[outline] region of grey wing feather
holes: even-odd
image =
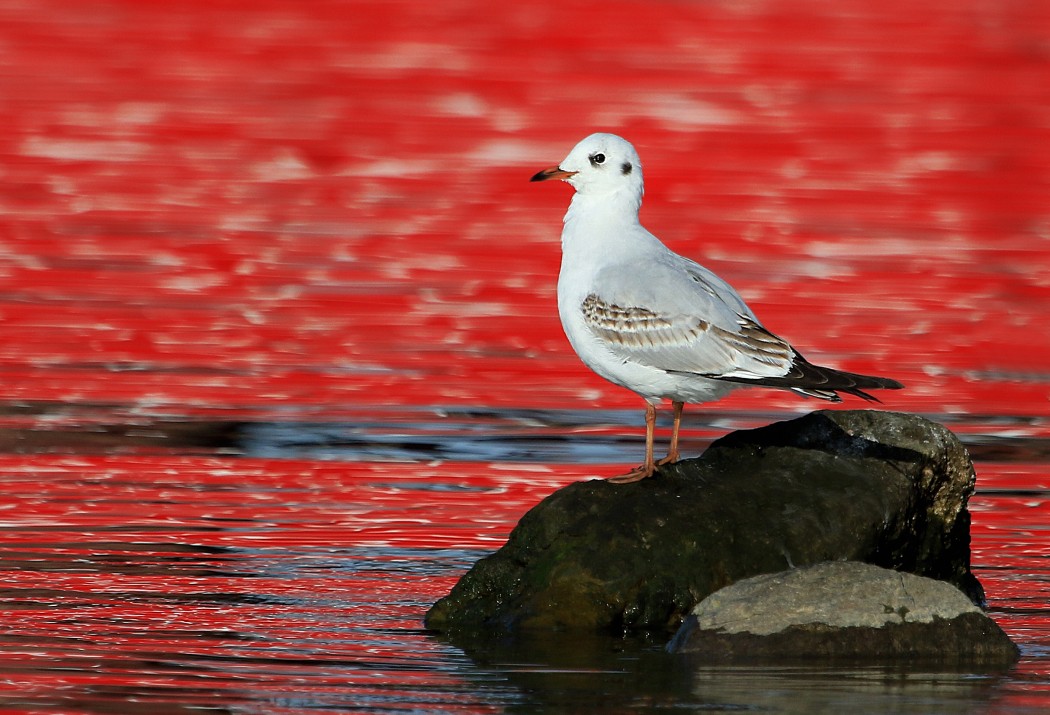
[[[651,282],[645,286],[638,286],[637,276],[603,275],[600,285],[616,286],[605,295],[595,292],[588,295],[581,306],[585,322],[593,333],[615,354],[625,360],[672,372],[687,372],[713,377],[752,378],[782,376],[789,371],[795,354],[791,346],[759,325],[744,302],[729,285],[696,263],[687,262],[684,266],[648,266]],[[633,291],[625,291],[624,286],[635,286]]]
[[[692,262],[675,256],[681,263],[650,267],[647,284],[639,285],[637,278],[621,269],[599,281],[599,285],[615,286],[605,296],[593,291],[581,304],[585,324],[619,359],[667,371],[748,384],[791,389],[801,394],[838,402],[840,392],[878,401],[863,389],[900,389],[902,384],[892,379],[855,374],[811,364],[782,339],[762,327],[739,295],[715,274]]]

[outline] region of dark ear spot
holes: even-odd
[[[633,168],[631,162],[624,162],[621,167],[622,174],[626,176],[630,174]]]

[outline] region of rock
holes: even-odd
[[[624,486],[599,480],[574,483],[554,493],[524,515],[501,550],[481,560],[427,613],[426,626],[442,632],[512,632],[524,629],[611,629],[615,631],[674,630],[698,602],[722,587],[748,577],[827,561],[854,560],[949,581],[979,603],[984,595],[969,569],[969,515],[965,507],[976,477],[964,448],[946,428],[914,415],[872,411],[822,411],[755,430],[735,432],[717,441],[699,458],[662,468],[656,477]]]
[[[935,617],[946,619],[966,613],[982,612],[962,592],[948,583],[858,562],[827,562],[803,568],[748,578],[719,590],[702,601],[691,611],[698,628],[729,633],[773,634],[797,624],[820,623],[839,628],[858,626],[878,628],[891,623],[931,623]]]
[[[1018,650],[1005,633],[958,589],[945,582],[856,562],[829,562],[805,568],[752,577],[723,588],[699,602],[668,647],[671,652],[695,654],[701,661],[721,662],[747,660],[807,660],[818,659],[851,660],[916,660],[961,663],[983,663],[1008,666],[1017,660]]]

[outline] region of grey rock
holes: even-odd
[[[860,660],[912,659],[1009,665],[1017,659],[1018,650],[1001,629],[955,587],[945,582],[856,562],[836,562],[748,578],[720,590],[700,601],[667,648],[673,652],[694,654],[704,661],[845,659]]]
[[[826,562],[809,567],[753,577],[737,582],[710,595],[693,609],[698,628],[733,633],[745,632],[760,635],[775,633],[794,625],[817,623],[838,627],[860,626],[878,628],[890,623],[931,623],[935,617],[947,619],[966,613],[982,612],[960,590],[945,582],[890,570],[859,562]]]
[[[948,581],[980,603],[984,594],[969,568],[969,516],[965,506],[976,479],[965,449],[945,427],[913,415],[873,411],[822,411],[755,430],[735,432],[714,443],[701,457],[664,468],[653,478],[629,485],[614,485],[600,480],[575,483],[557,491],[527,513],[498,552],[481,560],[427,613],[426,626],[437,631],[496,634],[527,630],[673,631],[699,601],[725,586],[748,577],[828,561],[853,560]]]

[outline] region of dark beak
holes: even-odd
[[[530,181],[534,182],[552,179],[567,179],[577,173],[573,171],[566,171],[557,166],[542,170],[530,178]]]

